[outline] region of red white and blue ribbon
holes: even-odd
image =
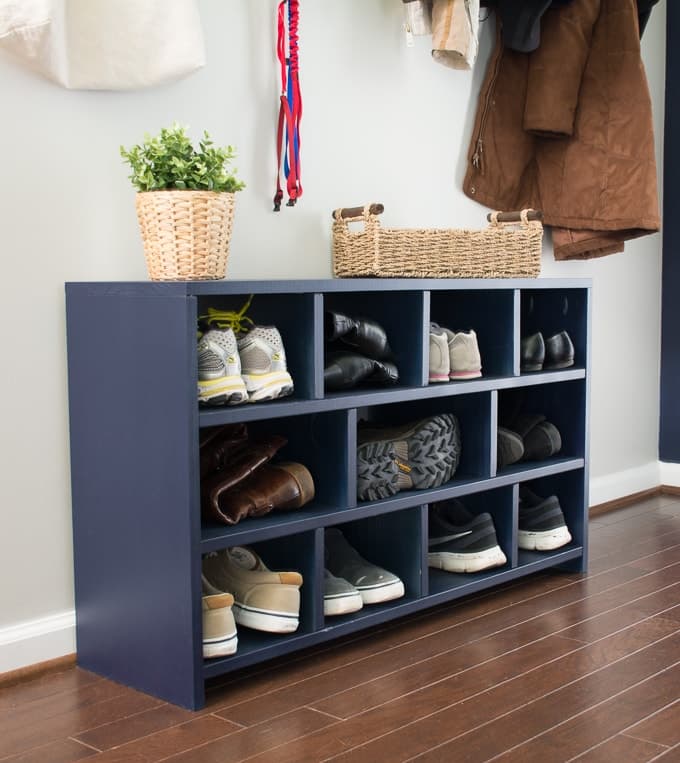
[[[284,195],[280,180],[282,158],[288,196],[287,206],[294,206],[303,191],[300,176],[300,124],[302,113],[302,102],[299,81],[298,40],[299,0],[282,0],[278,7],[277,55],[279,60],[281,77],[281,90],[277,137],[277,169],[276,192],[274,198],[274,211],[279,211]],[[288,50],[286,55],[286,37]]]

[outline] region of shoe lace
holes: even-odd
[[[206,314],[198,316],[199,323],[204,330],[211,328],[218,328],[220,329],[231,328],[237,336],[240,334],[245,334],[249,328],[255,325],[254,321],[245,314],[249,308],[253,299],[252,293],[239,311],[229,310],[220,310],[215,308],[209,307]]]

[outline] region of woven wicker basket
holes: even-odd
[[[493,213],[488,228],[481,230],[449,229],[382,229],[377,216],[382,210],[382,205],[366,205],[363,209],[335,210],[333,214],[333,272],[336,277],[376,276],[381,277],[459,278],[496,278],[537,277],[540,271],[543,226],[539,220],[528,220],[529,209],[517,214],[515,222],[500,222],[498,218],[506,213]],[[353,222],[363,222],[363,230],[353,232],[348,225]]]
[[[145,258],[150,279],[157,281],[192,280],[213,280],[225,278],[228,252],[232,228],[235,198],[235,193],[202,191],[154,191],[137,193],[136,206],[144,247]]]

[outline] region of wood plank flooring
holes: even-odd
[[[455,761],[622,763],[680,762],[680,497],[664,495],[641,500],[626,508],[598,516],[590,522],[591,561],[588,575],[544,573],[342,641],[220,680],[210,687],[207,708],[195,714],[71,666],[0,690],[0,762],[5,763],[159,763],[235,763],[246,760],[256,763]]]

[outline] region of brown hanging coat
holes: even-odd
[[[546,224],[553,226],[555,259],[589,258],[622,251],[624,241],[659,230],[659,218],[651,104],[640,49],[636,0],[574,0],[568,6],[547,10],[542,19],[540,48],[529,54],[503,49],[499,35],[480,94],[477,115],[469,151],[464,191],[469,197],[495,209],[537,208],[543,211]]]

